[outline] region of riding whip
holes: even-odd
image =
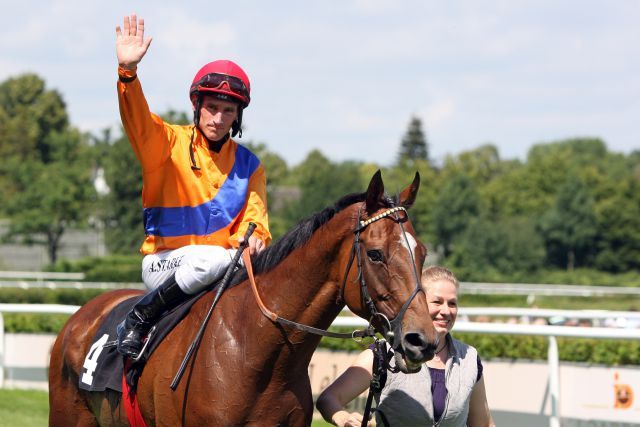
[[[256,227],[256,223],[250,222],[246,231],[243,242],[239,245],[238,249],[233,258],[231,263],[228,267],[223,278],[217,288],[217,290],[211,306],[196,336],[190,346],[170,386],[173,391],[175,391],[184,373],[187,364],[200,344],[205,328],[222,293],[228,285],[235,269],[244,250],[249,244],[249,239]]]

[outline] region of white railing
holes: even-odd
[[[4,280],[0,280],[0,288],[11,288],[34,289],[38,288],[59,289],[100,289],[104,290],[121,289],[145,289],[145,286],[140,282],[131,283],[123,282],[101,282],[67,281],[55,281],[51,280],[41,281],[17,280],[8,281]]]
[[[608,286],[589,286],[558,284],[524,284],[502,283],[466,282],[460,282],[462,294],[506,295],[591,297],[600,296],[640,295],[640,287]],[[112,289],[129,288],[144,289],[143,283],[84,282],[84,273],[0,271],[0,287],[17,288],[39,288],[62,289],[70,288],[83,289]]]
[[[560,427],[559,400],[559,361],[556,337],[640,340],[640,329],[605,328],[601,327],[579,327],[497,323],[471,322],[459,320],[454,327],[455,331],[491,334],[524,335],[545,336],[549,338],[548,358],[551,407],[550,427]],[[543,317],[561,316],[567,318],[606,318],[615,317],[640,318],[640,313],[619,311],[611,312],[596,310],[557,310],[535,309],[505,308],[485,308],[475,307],[460,310],[459,315],[516,316]],[[3,313],[74,314],[80,307],[54,304],[0,304],[0,389],[4,384],[4,361],[5,347]],[[338,316],[331,326],[340,327],[363,327],[367,324],[362,318],[351,316]]]
[[[5,349],[5,333],[3,313],[25,313],[48,314],[73,314],[81,307],[77,306],[54,304],[0,304],[0,388],[4,388],[4,371]]]
[[[0,279],[25,279],[41,281],[50,280],[82,280],[86,277],[84,273],[56,272],[45,272],[23,271],[0,271]]]
[[[491,294],[512,295],[569,296],[585,297],[604,296],[627,295],[640,295],[640,287],[610,286],[589,286],[562,284],[529,284],[497,283],[469,282],[460,282],[461,294],[482,294],[487,295]]]

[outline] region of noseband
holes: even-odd
[[[415,287],[411,295],[403,305],[391,322],[383,313],[378,311],[372,298],[371,297],[366,284],[363,272],[362,255],[360,248],[360,234],[367,226],[377,221],[387,217],[392,218],[400,227],[404,239],[409,249],[411,247],[403,225],[403,220],[399,217],[398,212],[401,211],[407,215],[406,207],[398,206],[389,209],[380,214],[366,220],[361,220],[361,208],[358,213],[357,225],[354,230],[354,240],[349,261],[345,273],[342,285],[341,294],[341,300],[344,301],[344,293],[349,272],[356,258],[358,271],[357,278],[360,284],[360,292],[363,305],[367,307],[371,316],[369,322],[370,328],[376,318],[381,320],[384,337],[394,350],[398,350],[401,344],[401,339],[395,339],[401,336],[402,320],[408,307],[419,292],[423,292],[419,283],[419,276],[416,268],[414,256],[411,250],[409,250],[410,258],[415,280]]]

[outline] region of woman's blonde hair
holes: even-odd
[[[440,280],[447,280],[451,282],[455,285],[456,289],[459,289],[459,283],[456,277],[453,272],[446,268],[441,266],[430,266],[423,269],[422,274],[422,283],[425,288],[426,284],[430,282],[434,282]]]

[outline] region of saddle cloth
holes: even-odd
[[[117,350],[116,344],[117,340],[116,329],[140,297],[133,297],[118,304],[107,316],[92,340],[92,345],[87,353],[79,379],[79,388],[88,391],[103,391],[107,388],[122,393],[124,358]],[[151,337],[150,341],[140,360],[133,365],[128,374],[139,376],[146,361],[164,338],[186,315],[192,306],[206,290],[188,300],[168,313],[157,323],[155,332]],[[127,378],[128,383],[135,386],[138,378]]]

